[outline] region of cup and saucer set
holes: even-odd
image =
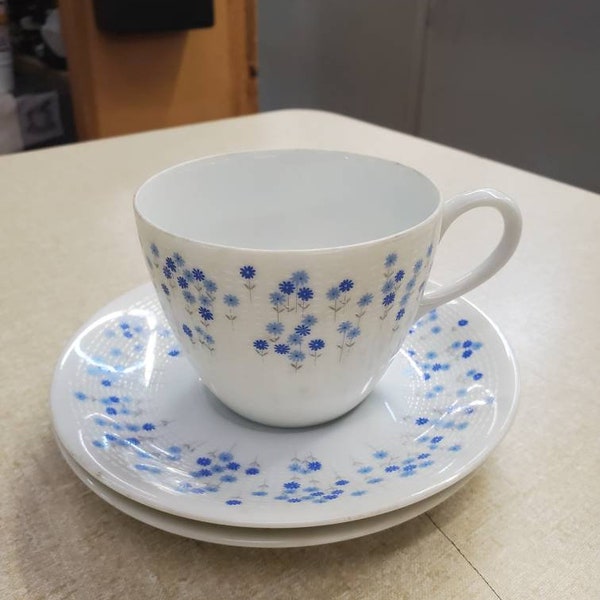
[[[520,213],[513,202],[497,191],[486,189],[464,194],[444,203],[430,180],[408,167],[381,159],[333,151],[280,150],[239,153],[200,159],[167,169],[148,180],[135,194],[134,207],[139,237],[152,281],[114,300],[89,319],[70,341],[56,366],[50,401],[56,440],[68,465],[92,491],[119,510],[149,525],[186,537],[220,544],[254,547],[298,547],[347,540],[393,527],[430,509],[457,492],[507,434],[518,404],[518,379],[513,354],[497,326],[461,295],[486,280],[505,264],[515,250],[521,231]],[[504,233],[497,247],[481,265],[454,284],[436,287],[428,279],[438,241],[452,221],[468,210],[483,206],[496,208],[504,219]]]

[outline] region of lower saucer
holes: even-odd
[[[138,503],[110,489],[81,468],[62,446],[57,443],[65,460],[80,480],[97,495],[113,507],[137,520],[167,532],[196,540],[231,546],[265,548],[287,548],[313,546],[344,541],[376,533],[401,524],[422,514],[446,500],[465,484],[473,474],[464,478],[444,490],[404,508],[373,517],[332,525],[298,528],[249,528],[229,526],[203,522],[167,514]]]
[[[150,284],[136,289],[106,306],[75,335],[57,366],[51,392],[51,408],[56,434],[68,452],[88,473],[119,494],[163,512],[200,521],[240,527],[283,528],[327,525],[365,518],[400,509],[438,493],[465,477],[481,464],[507,432],[517,407],[517,378],[513,356],[498,329],[471,304],[460,298],[425,316],[413,326],[402,349],[379,385],[359,407],[336,421],[320,426],[295,430],[271,428],[245,420],[227,409],[203,386],[182,354],[167,324]]]

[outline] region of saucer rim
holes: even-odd
[[[519,403],[520,382],[518,369],[515,357],[509,344],[497,325],[482,311],[471,302],[463,297],[459,297],[446,304],[460,304],[479,316],[490,329],[489,333],[496,336],[498,343],[498,354],[493,358],[496,364],[501,351],[503,368],[511,377],[499,378],[505,399],[509,403],[504,421],[495,429],[496,439],[493,445],[483,443],[479,453],[461,466],[451,475],[432,485],[427,485],[396,503],[387,503],[379,502],[378,506],[358,509],[354,515],[338,517],[315,515],[312,519],[303,518],[281,519],[266,521],[235,519],[226,519],[219,516],[200,515],[190,510],[179,507],[172,509],[168,508],[149,493],[122,482],[117,478],[103,477],[104,473],[99,471],[97,476],[93,474],[93,465],[103,468],[87,451],[83,457],[80,452],[69,449],[69,453],[80,467],[117,493],[133,501],[158,511],[186,519],[232,527],[244,527],[262,529],[297,528],[316,527],[360,520],[395,511],[421,501],[449,487],[475,471],[482,464],[504,439],[514,421]],[[74,446],[64,441],[57,413],[53,405],[56,401],[58,381],[60,377],[62,365],[69,354],[75,341],[93,323],[123,304],[129,305],[146,297],[153,299],[156,293],[150,281],[132,289],[108,302],[87,319],[69,340],[63,349],[54,371],[49,400],[53,427],[57,437],[66,448]],[[85,459],[92,466],[91,471]]]
[[[295,527],[254,527],[234,526],[191,519],[162,511],[136,501],[115,491],[83,468],[62,444],[54,431],[55,442],[65,462],[78,479],[99,498],[120,512],[144,524],[174,535],[208,543],[236,547],[263,548],[294,548],[318,546],[352,540],[385,531],[416,518],[431,510],[447,500],[469,482],[477,474],[477,469],[446,488],[426,498],[398,509],[365,518],[317,526]]]

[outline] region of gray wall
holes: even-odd
[[[261,110],[289,107],[311,107],[335,111],[432,139],[600,192],[600,1],[592,0],[259,0],[258,7],[260,73],[259,94]]]

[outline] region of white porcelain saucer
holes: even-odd
[[[199,381],[182,354],[166,322],[151,285],[145,285],[115,300],[90,319],[68,346],[57,366],[51,392],[51,409],[58,438],[75,461],[97,480],[121,495],[158,510],[194,520],[238,527],[283,528],[329,525],[375,516],[408,506],[448,488],[478,467],[507,432],[517,407],[517,378],[514,358],[498,329],[469,302],[459,299],[423,317],[411,330],[405,345],[374,392],[355,410],[330,424],[295,430],[269,428],[243,419],[223,406]]]
[[[471,478],[472,474],[434,495],[403,508],[373,517],[331,525],[295,528],[274,528],[236,527],[203,522],[172,515],[145,506],[115,492],[93,477],[78,465],[58,441],[59,447],[67,463],[82,482],[92,491],[106,502],[122,512],[135,519],[164,531],[196,540],[232,546],[267,548],[286,548],[311,546],[344,541],[376,533],[408,521],[433,508],[451,496]]]

